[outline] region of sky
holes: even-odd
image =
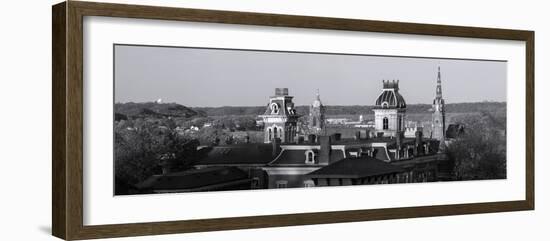
[[[322,53],[282,52],[174,47],[115,45],[115,102],[148,102],[160,99],[164,102],[173,102],[192,107],[247,106],[257,106],[266,105],[275,88],[286,87],[297,105],[308,105],[314,100],[317,88],[324,105],[373,105],[382,88],[382,80],[399,80],[399,91],[408,104],[431,103],[435,95],[438,65],[441,67],[443,97],[447,103],[490,101],[506,101],[506,61],[499,61],[447,59],[334,54]]]

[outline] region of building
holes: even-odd
[[[370,156],[362,156],[360,157],[353,157],[345,158],[331,165],[319,169],[306,175],[310,178],[319,186],[340,186],[353,185],[376,184],[380,184],[406,182],[405,169],[401,167],[384,162]]]
[[[312,104],[311,104],[309,109],[308,124],[309,134],[317,134],[317,135],[322,133],[325,127],[325,108],[322,103],[320,97],[319,90],[317,90],[316,97]]]
[[[141,192],[156,193],[175,193],[186,192],[209,191],[247,190],[250,189],[253,181],[245,171],[235,167],[209,167],[211,168],[197,169],[172,173],[166,173],[162,175],[154,175],[136,186]]]
[[[423,133],[423,127],[421,126],[417,123],[410,123],[410,121],[408,125],[406,125],[404,135],[407,138],[413,138],[416,136],[416,132],[420,131],[421,132]]]
[[[345,123],[350,121],[350,119],[346,118],[327,118],[326,121],[327,124],[334,125],[345,125]]]
[[[295,109],[287,88],[275,88],[275,95],[270,97],[266,111],[260,116],[264,123],[264,144],[245,143],[211,146],[200,149],[200,158],[194,165],[194,170],[176,173],[169,173],[153,177],[141,186],[149,192],[164,192],[196,190],[225,190],[333,186],[370,184],[423,182],[448,180],[448,169],[439,168],[447,161],[446,153],[440,153],[441,139],[424,137],[422,128],[415,126],[405,127],[406,102],[399,92],[399,81],[383,81],[382,91],[375,102],[375,120],[374,130],[368,128],[344,130],[354,131],[353,135],[346,133],[345,137],[340,133],[324,126],[324,108],[318,94],[311,106],[308,120],[310,128],[318,128],[324,131],[309,134],[307,140],[297,137],[298,114]],[[433,114],[435,120],[444,122],[443,101],[441,94],[441,84],[439,79],[436,99],[433,104],[439,108]],[[195,180],[197,173],[205,173],[204,187],[190,185],[174,184],[172,180]],[[168,190],[164,183],[172,183],[175,187]]]
[[[297,124],[299,116],[294,108],[294,104],[292,101],[293,97],[288,95],[288,88],[275,88],[275,95],[270,97],[265,113],[259,116],[263,119],[264,129],[264,143],[270,143],[278,138],[284,143],[289,143],[293,142],[297,133]]]
[[[397,133],[404,131],[405,116],[406,108],[406,103],[403,97],[399,93],[399,80],[395,81],[383,80],[383,88],[381,93],[376,100],[374,109],[375,115],[375,135],[388,137],[390,136],[394,137],[398,135]]]
[[[439,146],[439,151],[444,152],[445,150],[445,103],[442,95],[441,76],[440,67],[438,67],[437,81],[436,90],[436,95],[433,101],[432,107],[433,111],[432,116],[432,138],[439,140],[440,145]]]

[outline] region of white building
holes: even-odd
[[[404,130],[406,103],[403,97],[399,93],[399,80],[395,81],[383,80],[383,88],[382,92],[376,100],[374,109],[375,115],[375,132],[377,136],[396,136],[396,132],[403,132]]]

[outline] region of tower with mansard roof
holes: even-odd
[[[293,101],[292,102],[293,96],[288,95],[288,88],[275,88],[275,96],[271,96],[266,110],[263,115],[260,115],[264,123],[264,143],[270,143],[280,138],[281,143],[292,143],[297,133],[297,124],[299,116],[296,112]]]

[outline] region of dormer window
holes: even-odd
[[[277,103],[272,103],[270,107],[271,111],[271,114],[278,114],[279,112],[279,107]]]
[[[315,153],[311,150],[309,150],[305,152],[306,159],[305,162],[307,164],[315,164],[315,160],[316,158]]]

